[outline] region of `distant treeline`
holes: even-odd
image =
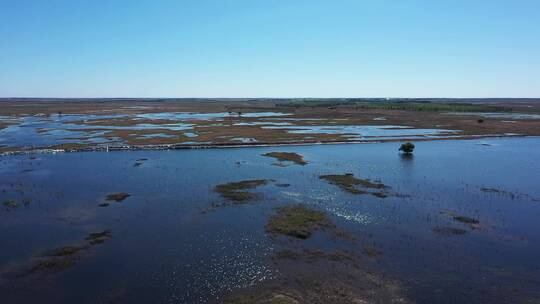
[[[385,99],[349,99],[327,100],[296,100],[291,102],[279,103],[276,105],[287,107],[325,107],[348,106],[353,106],[362,109],[378,109],[393,110],[416,111],[431,111],[454,112],[513,112],[511,107],[484,104],[460,103],[453,102],[447,103],[441,101],[433,102],[431,100],[415,99],[406,99],[402,100],[396,99],[389,101]]]

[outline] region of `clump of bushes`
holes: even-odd
[[[399,147],[399,151],[401,151],[406,154],[412,154],[415,148],[415,145],[412,143],[408,142],[403,144],[402,144],[400,148]]]

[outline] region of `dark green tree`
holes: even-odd
[[[409,142],[402,144],[400,148],[399,147],[399,151],[401,151],[406,154],[412,154],[413,151],[415,147],[415,145]]]

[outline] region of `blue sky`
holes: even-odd
[[[540,1],[499,1],[495,0],[441,1],[374,0],[370,1],[265,0],[237,1],[137,1],[101,0],[55,1],[0,0],[0,96],[5,97],[540,97]]]

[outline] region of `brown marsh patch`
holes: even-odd
[[[120,202],[124,200],[130,196],[130,194],[124,192],[120,192],[120,193],[109,194],[106,196],[106,200],[109,201],[111,201]]]
[[[352,194],[370,194],[379,197],[383,198],[388,195],[383,192],[389,187],[384,184],[380,183],[374,182],[368,179],[361,179],[354,177],[354,175],[350,173],[335,175],[322,175],[318,178],[325,180],[330,183],[337,186],[343,190],[348,192]],[[373,189],[378,191],[372,191]]]
[[[256,196],[256,194],[246,191],[246,190],[255,188],[264,185],[268,184],[271,180],[260,179],[256,180],[246,180],[238,182],[234,182],[222,184],[215,186],[214,190],[220,194],[224,198],[234,201],[238,203],[254,199]]]
[[[93,233],[89,234],[85,239],[89,244],[94,245],[101,244],[105,242],[106,240],[110,239],[112,235],[110,230],[105,230],[105,231]]]
[[[438,234],[446,236],[457,235],[463,235],[467,233],[467,230],[461,229],[462,228],[446,227],[435,227],[432,231]]]
[[[333,262],[337,262],[351,264],[356,264],[357,257],[351,253],[346,251],[339,250],[327,252],[319,249],[315,249],[293,250],[285,249],[275,253],[271,258],[275,261],[287,260],[294,261],[301,261],[309,263],[314,263],[322,261]]]
[[[27,275],[46,272],[58,272],[62,271],[71,267],[75,264],[75,260],[64,258],[50,258],[48,259],[42,260],[37,263],[27,270],[23,275]]]
[[[88,254],[92,247],[96,245],[101,244],[111,238],[112,235],[109,229],[101,232],[90,233],[81,244],[73,245],[63,246],[45,252],[37,258],[33,258],[30,263],[14,273],[16,277],[24,277],[30,275],[41,275],[52,274],[60,272],[74,266],[77,262]]]
[[[364,246],[363,249],[363,253],[369,257],[372,258],[378,257],[378,256],[382,255],[382,251],[381,251],[374,247],[370,246]]]
[[[87,247],[86,245],[82,245],[80,246],[65,246],[57,248],[45,253],[44,256],[55,257],[61,257],[70,256],[76,254],[81,251],[86,249]]]
[[[270,152],[268,153],[262,154],[263,156],[276,158],[277,160],[281,162],[288,161],[302,166],[308,164],[303,158],[303,156],[299,154],[292,152]]]
[[[475,229],[479,228],[480,222],[479,220],[474,218],[461,215],[451,211],[441,211],[441,213],[450,217],[454,220],[469,226],[471,229]]]
[[[266,226],[267,231],[274,234],[280,234],[302,239],[306,239],[310,237],[314,231],[326,227],[330,225],[330,222],[325,213],[300,205],[294,205],[288,206],[279,207],[276,214],[270,218]]]
[[[264,283],[246,290],[238,291],[226,298],[220,303],[231,304],[340,304],[349,303],[353,304],[376,303],[399,303],[403,304],[412,303],[405,297],[403,289],[399,283],[381,275],[377,275],[361,269],[338,264],[335,271],[325,269],[316,263],[307,267],[309,271],[293,274],[289,274],[284,278]]]

